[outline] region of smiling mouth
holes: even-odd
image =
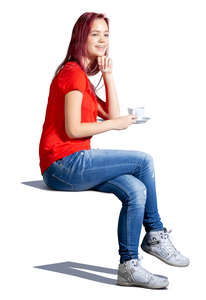
[[[105,46],[96,46],[96,48],[101,49],[101,50],[105,49]]]

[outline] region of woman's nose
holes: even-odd
[[[105,40],[106,40],[104,36],[100,36],[99,41],[105,42]]]

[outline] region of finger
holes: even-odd
[[[103,56],[100,56],[99,59],[99,65],[101,71],[103,69],[104,61]]]
[[[104,56],[104,69],[108,68],[107,67],[107,58],[108,57]]]
[[[99,69],[101,66],[101,57],[98,57],[97,61],[98,63]]]
[[[136,115],[132,114],[128,115],[131,116],[132,119],[136,118]]]
[[[107,59],[105,55],[104,57],[104,64],[103,62],[104,71],[107,67],[106,63],[107,65]]]
[[[108,69],[109,65],[109,57],[106,57],[106,66]]]
[[[104,68],[104,57],[102,55],[102,59],[101,64],[103,70]]]
[[[101,62],[100,67],[101,71],[104,71],[104,59],[105,58],[101,57]]]

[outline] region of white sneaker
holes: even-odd
[[[168,231],[165,227],[164,230],[158,231],[151,231],[147,233],[146,234],[141,245],[142,250],[158,258],[168,264],[174,266],[183,267],[188,266],[190,262],[188,258],[184,256],[175,248],[170,239],[169,234],[172,230]]]
[[[143,258],[139,258],[137,259],[132,259],[121,264],[119,264],[118,273],[117,284],[123,286],[135,286],[156,289],[166,288],[169,284],[168,279],[167,277],[161,275],[153,274],[148,271],[141,266],[140,261]]]

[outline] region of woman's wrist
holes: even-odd
[[[105,73],[107,72],[103,73],[105,72],[102,73],[103,79],[103,80],[107,82],[108,81],[113,80],[113,76],[112,72],[110,73]]]
[[[108,119],[110,120],[105,120],[108,122],[110,130],[114,130],[115,128],[114,123],[114,119]]]

